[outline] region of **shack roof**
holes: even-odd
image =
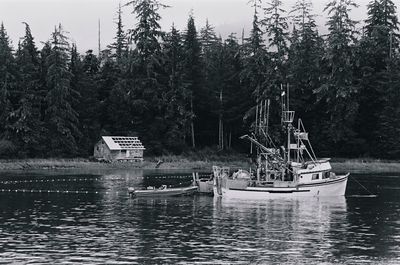
[[[102,136],[103,141],[104,141],[111,151],[112,150],[145,150],[144,146],[138,138],[138,137],[115,136]]]

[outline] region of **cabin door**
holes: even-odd
[[[128,149],[126,152],[126,157],[128,158],[130,155],[130,151]]]

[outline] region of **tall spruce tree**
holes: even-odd
[[[16,148],[12,141],[12,134],[9,130],[9,119],[12,109],[11,92],[15,89],[16,75],[15,61],[12,53],[13,51],[11,46],[10,41],[3,23],[1,23],[0,28],[0,156],[6,154],[10,155]]]
[[[71,87],[70,82],[72,75],[68,68],[69,56],[69,43],[61,24],[53,31],[51,38],[51,49],[50,53],[46,59],[47,67],[46,82],[48,90],[46,97],[47,106],[46,111],[46,121],[49,132],[48,154],[52,156],[76,156],[78,153],[77,139],[82,135],[78,128],[78,114],[73,108],[73,104],[77,96],[76,92]]]
[[[15,107],[10,116],[10,123],[9,128],[13,135],[14,141],[18,147],[19,151],[19,156],[27,156],[31,157],[36,156],[43,155],[44,149],[44,136],[46,132],[41,115],[41,104],[43,100],[43,93],[41,93],[40,80],[40,68],[39,53],[36,47],[29,25],[25,23],[25,33],[16,55],[16,61],[18,69],[18,78],[15,91],[17,100]]]
[[[223,91],[223,97],[220,101],[220,111],[223,117],[223,135],[221,135],[225,148],[242,147],[243,141],[239,140],[239,137],[247,133],[247,129],[244,125],[243,120],[245,114],[250,107],[250,103],[252,100],[250,91],[241,84],[240,75],[243,69],[243,55],[241,51],[241,48],[235,35],[234,34],[230,34],[223,44],[222,54],[220,62],[220,73]]]
[[[195,131],[195,125],[194,123],[196,118],[199,113],[198,108],[198,104],[202,104],[199,99],[199,95],[201,92],[203,82],[202,63],[201,50],[201,46],[197,32],[195,24],[193,15],[190,15],[188,20],[187,25],[186,31],[184,35],[184,49],[185,59],[184,64],[185,78],[188,83],[188,90],[190,94],[189,100],[190,108],[192,114],[190,124],[190,142],[192,147],[195,148],[196,146]]]
[[[214,27],[209,23],[208,19],[206,20],[206,24],[200,31],[200,39],[202,50],[203,57],[204,59],[205,75],[206,81],[208,75],[207,71],[212,71],[210,65],[209,67],[209,62],[213,48],[213,47],[217,42],[218,40],[215,31]]]
[[[139,133],[145,143],[148,147],[148,151],[154,153],[158,153],[162,152],[162,146],[158,140],[162,138],[162,132],[164,125],[162,119],[162,90],[164,89],[159,79],[161,63],[161,44],[164,34],[159,23],[161,17],[159,13],[161,9],[167,7],[158,0],[136,0],[126,3],[133,6],[133,11],[138,21],[134,28],[129,31],[130,36],[136,45],[135,52],[132,57],[135,69],[129,73],[128,77],[132,82],[134,86],[127,88],[129,95],[133,123],[132,129]]]
[[[92,50],[88,50],[82,61],[77,51],[76,45],[73,45],[71,53],[70,72],[72,73],[71,84],[71,88],[79,94],[79,101],[74,105],[74,109],[77,111],[79,118],[79,129],[82,134],[78,142],[80,153],[81,154],[86,156],[92,153],[93,146],[100,136],[99,107],[100,105],[98,91],[98,78],[99,62],[96,56],[94,55]]]
[[[116,23],[117,27],[116,36],[114,37],[115,41],[107,47],[112,50],[113,54],[113,56],[119,64],[123,58],[127,53],[128,47],[128,41],[124,28],[122,21],[122,11],[121,4],[119,4],[119,9],[118,7],[117,15],[118,15]]]
[[[266,85],[266,70],[271,66],[270,61],[270,57],[265,48],[262,29],[261,28],[262,25],[259,19],[260,0],[254,0],[252,3],[252,7],[254,8],[254,12],[252,25],[252,29],[242,48],[243,64],[243,68],[240,74],[241,81],[244,87],[247,87],[248,91],[254,98],[252,106],[255,106],[249,109],[244,118],[245,123],[251,124],[255,121],[256,109],[255,105],[259,104],[261,100],[267,97],[264,92],[264,85]]]
[[[268,4],[268,6],[264,8],[264,12],[265,16],[262,23],[265,28],[265,31],[268,38],[268,43],[269,53],[271,57],[270,64],[267,70],[266,76],[267,82],[263,84],[264,96],[270,99],[273,105],[280,104],[279,96],[281,93],[281,86],[287,84],[287,64],[288,42],[288,26],[286,10],[282,8],[284,3],[280,0],[272,0],[266,4]],[[278,117],[278,113],[274,113],[271,117],[276,120]],[[273,107],[273,109],[278,109],[280,108]]]
[[[361,42],[360,53],[360,60],[362,79],[361,86],[359,124],[358,128],[361,135],[368,143],[366,150],[368,156],[369,155],[388,157],[395,155],[398,157],[398,151],[399,146],[398,142],[394,136],[399,129],[398,122],[400,119],[396,105],[398,105],[398,97],[397,88],[399,81],[398,68],[399,34],[398,36],[399,24],[395,4],[389,0],[375,0],[368,3],[368,17],[366,21],[365,32]]]
[[[163,143],[166,149],[176,153],[180,153],[185,149],[186,143],[186,133],[190,126],[189,122],[191,118],[191,113],[189,103],[189,95],[186,82],[184,78],[184,59],[183,40],[179,31],[173,26],[172,25],[171,31],[166,36],[163,46],[163,68],[165,71],[165,77],[166,88],[162,97],[164,101],[163,105],[164,111],[164,122],[166,125]]]
[[[270,0],[272,1],[267,3],[268,6],[264,8],[265,17],[262,21],[262,23],[266,28],[265,32],[268,37],[268,47],[273,49],[277,53],[277,57],[281,58],[285,56],[287,52],[288,45],[287,43],[289,34],[288,31],[288,24],[286,14],[286,12],[283,8],[283,2],[280,0]]]
[[[125,4],[128,6],[133,5],[133,13],[135,14],[138,21],[134,29],[129,30],[130,37],[135,42],[140,61],[143,67],[151,67],[154,63],[155,57],[161,49],[161,45],[158,39],[163,38],[164,34],[159,23],[161,17],[159,13],[160,9],[166,8],[167,6],[163,4],[158,0],[134,0]],[[151,75],[153,69],[149,68],[147,74]]]
[[[102,135],[110,135],[111,132],[116,133],[113,129],[113,125],[110,118],[113,116],[113,112],[109,112],[110,102],[110,98],[112,94],[112,91],[115,85],[118,81],[121,76],[121,71],[119,65],[115,61],[110,58],[106,58],[108,59],[102,61],[100,65],[99,74],[97,85],[99,101],[99,114],[101,118],[99,119],[100,127],[102,131]],[[129,58],[125,58],[124,63]]]
[[[350,0],[330,1],[324,10],[328,12],[329,17],[327,23],[329,31],[327,39],[327,48],[325,53],[324,62],[325,63],[322,83],[323,84],[316,92],[319,99],[323,102],[327,116],[322,125],[323,134],[326,138],[324,143],[332,145],[329,147],[325,145],[325,149],[332,148],[335,155],[347,155],[356,150],[355,139],[354,124],[358,109],[357,95],[358,91],[357,83],[354,73],[354,62],[355,42],[357,41],[355,37],[355,28],[356,22],[350,18],[350,12],[352,7],[357,7],[357,4]]]
[[[206,145],[211,145],[218,143],[219,149],[223,148],[222,139],[223,130],[222,111],[222,101],[224,90],[222,82],[221,67],[223,67],[222,58],[224,53],[222,40],[216,36],[214,28],[207,19],[206,24],[200,31],[200,40],[202,51],[203,67],[202,71],[204,75],[204,85],[198,94],[198,98],[202,105],[198,105],[199,109],[197,117],[197,123],[200,124],[197,131],[199,140],[199,144]],[[215,141],[217,134],[218,136],[218,142]]]
[[[315,20],[315,16],[312,12],[312,4],[310,0],[298,0],[295,4],[291,12],[294,24],[290,40],[291,44],[289,49],[288,58],[288,81],[290,85],[290,90],[291,100],[290,104],[308,128],[313,128],[314,125],[320,125],[318,120],[322,118],[318,110],[320,107],[316,102],[314,90],[321,86],[320,80],[321,72],[321,61],[324,53],[323,44],[323,39],[319,36]],[[317,128],[314,138],[319,135]]]

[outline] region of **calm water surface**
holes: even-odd
[[[0,264],[204,264],[400,264],[400,175],[353,175],[348,184],[347,197],[323,199],[254,201],[236,201],[222,200],[207,196],[143,199],[131,199],[126,195],[127,186],[139,186],[169,184],[185,186],[191,179],[180,174],[170,174],[167,179],[165,173],[136,171],[117,171],[108,173],[85,174],[74,172],[44,172],[0,173],[0,209]],[[373,193],[378,193],[379,197],[364,197],[368,192],[358,184],[356,180]]]

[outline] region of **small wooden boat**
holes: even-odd
[[[198,188],[197,186],[192,186],[176,188],[169,188],[165,185],[162,185],[161,187],[157,189],[153,187],[148,187],[147,189],[143,190],[138,190],[132,187],[128,187],[128,193],[133,197],[148,197],[167,196],[175,196],[190,195],[196,192],[197,192]]]

